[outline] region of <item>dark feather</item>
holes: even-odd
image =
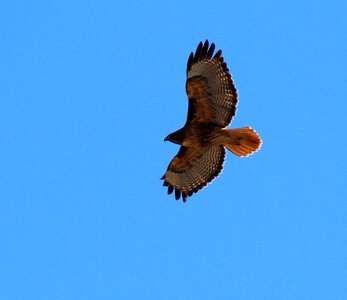
[[[188,60],[187,65],[187,73],[190,71],[193,61],[194,56],[193,53],[191,53]]]
[[[210,47],[206,56],[207,59],[211,59],[212,56],[215,48],[215,44],[213,42]]]
[[[179,191],[176,187],[175,192],[175,197],[177,201],[179,199],[181,194],[180,189]]]
[[[197,62],[199,60],[202,48],[202,42],[200,42],[197,48],[194,56],[193,63]]]
[[[200,59],[205,59],[206,57],[207,52],[209,45],[209,44],[208,40],[206,40],[202,49],[200,57],[202,58]]]
[[[218,50],[216,54],[214,55],[213,59],[217,59],[220,58],[222,54],[222,50]]]
[[[183,203],[184,202],[186,202],[187,195],[186,194],[182,194]]]

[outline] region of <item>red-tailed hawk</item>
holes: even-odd
[[[235,114],[238,100],[237,92],[226,64],[223,59],[221,49],[212,57],[215,47],[213,42],[210,47],[207,39],[203,45],[201,41],[196,50],[195,54],[191,53],[188,60],[187,69],[186,91],[188,98],[188,111],[187,120],[183,128],[167,136],[165,140],[181,145],[180,149],[169,165],[166,172],[162,178],[164,186],[168,186],[168,195],[175,191],[175,197],[177,201],[182,194],[183,202],[188,197],[197,192],[213,180],[222,170],[226,152],[225,148],[240,157],[249,155],[258,150],[261,144],[261,140],[255,131],[249,127],[234,129],[226,129]]]

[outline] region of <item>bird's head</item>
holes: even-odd
[[[173,143],[178,144],[180,145],[182,142],[181,132],[177,131],[175,132],[170,134],[163,140],[165,141],[169,141]]]
[[[170,134],[163,140],[166,141],[167,141],[175,143],[174,137]]]

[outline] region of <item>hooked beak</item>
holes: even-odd
[[[169,141],[169,137],[167,137],[163,140],[165,141]]]

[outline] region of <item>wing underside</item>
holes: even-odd
[[[209,48],[209,43],[206,39],[204,45],[200,42],[195,54],[191,53],[187,65],[187,75],[186,90],[189,100],[189,108],[188,113],[187,122],[211,122],[224,127],[228,126],[236,112],[236,108],[238,100],[237,92],[226,64],[222,56],[222,51],[220,50],[212,57],[215,47],[213,42]]]
[[[210,182],[222,171],[225,155],[225,148],[222,146],[209,146],[211,147],[201,148],[197,151],[192,147],[180,149],[179,153],[175,157],[170,164],[167,171],[162,178],[164,181],[163,185],[168,187],[168,194],[171,194],[174,190],[176,199],[177,200],[182,196],[184,203],[186,198],[197,192]]]

